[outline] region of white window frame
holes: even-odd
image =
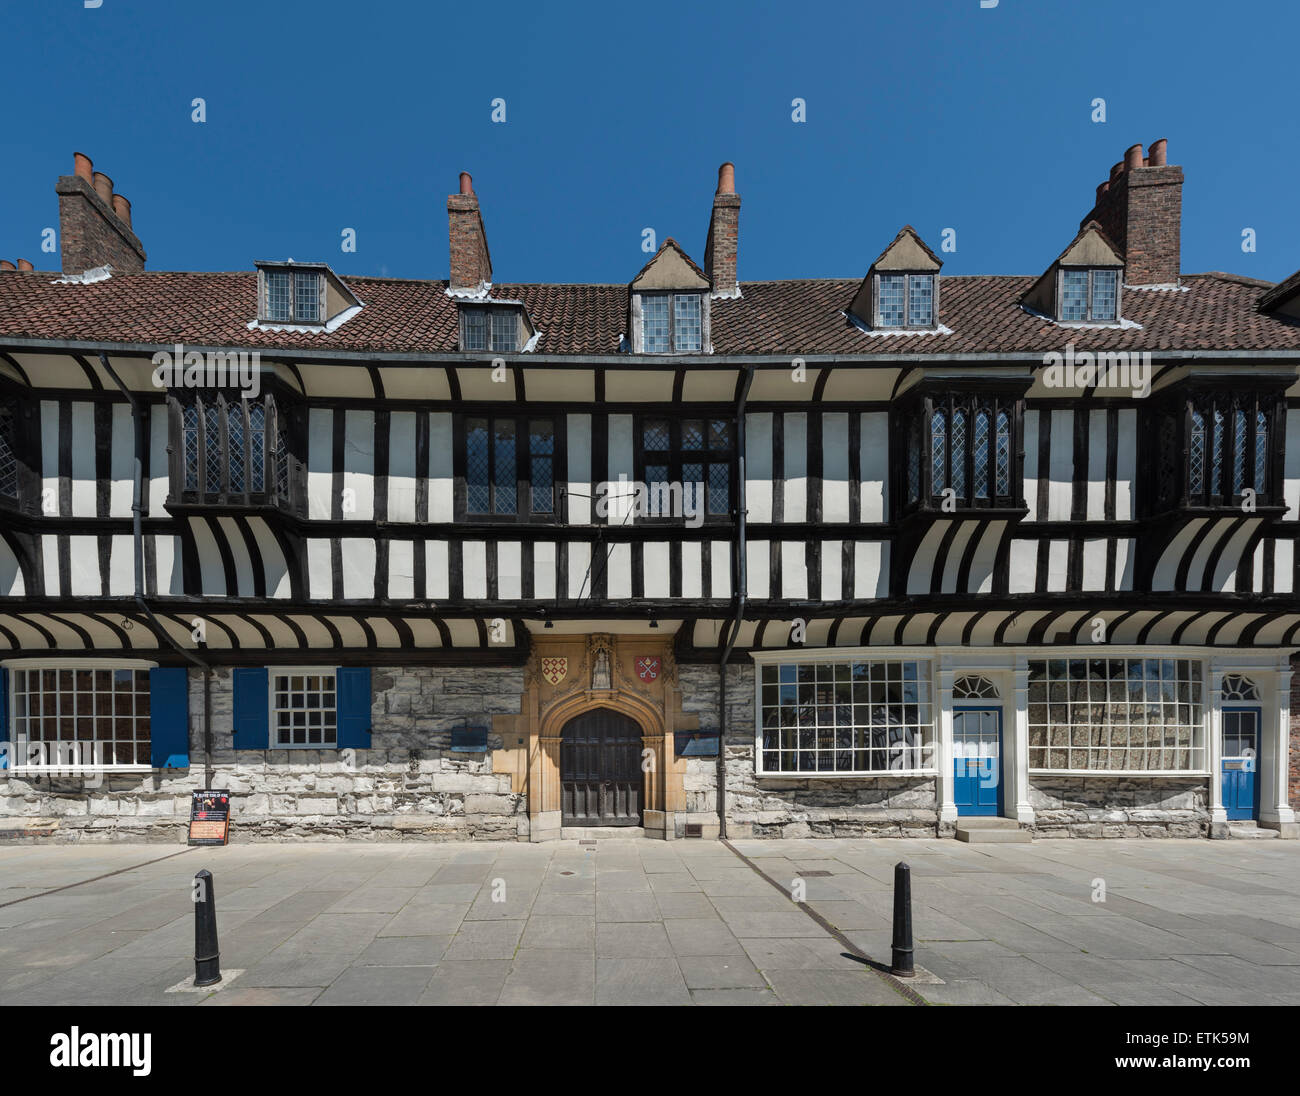
[[[751,654],[757,670],[754,675],[754,769],[756,778],[768,778],[822,780],[915,777],[935,777],[939,775],[940,731],[941,710],[933,652],[899,649],[833,649],[757,651]],[[762,681],[762,669],[769,664],[853,663],[913,662],[923,669],[930,721],[919,725],[925,728],[919,749],[923,758],[932,762],[919,768],[868,770],[769,770],[764,767]]]
[[[15,732],[15,710],[12,675],[10,681],[7,730],[10,753],[8,768],[0,771],[0,779],[5,775],[71,775],[95,773],[136,772],[150,772],[154,769],[151,763],[99,765],[42,764],[34,765],[24,763],[19,759],[25,755],[25,745],[20,747]],[[46,670],[121,670],[146,671],[158,667],[156,662],[134,659],[113,659],[93,658],[70,660],[39,658],[20,658],[0,661],[0,668],[7,670],[41,671]],[[152,707],[150,717],[150,733],[152,737]]]
[[[339,726],[338,709],[337,666],[269,666],[268,671],[268,750],[320,750],[335,751],[339,748],[338,743]],[[283,743],[279,741],[277,715],[278,711],[293,711],[293,708],[279,709],[276,703],[276,680],[278,676],[331,677],[334,682],[334,724],[335,738],[333,742],[306,743]],[[307,709],[306,711],[327,709]]]
[[[1204,778],[1213,774],[1210,765],[1210,737],[1213,732],[1212,710],[1220,704],[1218,698],[1210,696],[1208,682],[1209,657],[1196,648],[1176,649],[1157,647],[1152,649],[1132,648],[1095,648],[1091,649],[1067,648],[1033,648],[1026,652],[1027,661],[1062,661],[1100,659],[1155,661],[1190,661],[1199,663],[1199,679],[1201,686],[1200,720],[1191,722],[1193,738],[1190,752],[1201,761],[1201,765],[1188,768],[1162,768],[1096,769],[1057,768],[1029,765],[1027,771],[1030,776],[1123,778],[1142,777]],[[1033,750],[1028,740],[1030,724],[1026,723],[1026,750]],[[1045,749],[1052,750],[1050,743]]]

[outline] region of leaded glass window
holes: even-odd
[[[1203,726],[1202,665],[1198,660],[1167,658],[1066,658],[1029,661],[1028,708],[1029,768],[1062,771],[1202,771],[1206,764]]]
[[[694,516],[726,517],[730,512],[732,467],[734,462],[734,437],[732,421],[725,419],[668,419],[647,417],[640,420],[640,446],[641,478],[647,489],[652,511],[641,518],[690,518]],[[681,502],[680,513],[675,509],[678,498]]]
[[[684,293],[644,293],[639,295],[641,312],[641,352],[652,354],[673,352],[680,353],[701,352],[704,344],[703,298],[699,292]]]
[[[931,455],[933,474],[933,493],[940,496],[947,487],[947,417],[943,410],[935,410],[931,419]]]
[[[465,419],[464,432],[465,476],[465,512],[472,516],[503,518],[525,518],[531,515],[552,517],[555,512],[555,469],[557,450],[556,421],[552,418],[518,419],[508,416],[470,416]]]
[[[966,492],[966,474],[967,436],[966,413],[961,409],[957,409],[952,412],[952,423],[950,441],[950,466],[949,470],[952,488],[958,499],[964,499]]]
[[[988,411],[981,409],[975,414],[975,431],[973,451],[975,497],[985,499],[989,498],[989,476]]]
[[[935,275],[927,273],[878,273],[876,277],[876,303],[875,326],[881,328],[932,328],[935,322]]]
[[[323,275],[319,270],[264,269],[260,271],[264,305],[261,317],[264,322],[290,324],[318,324],[322,322],[321,309],[321,291]]]
[[[1011,424],[1010,417],[1004,410],[997,413],[996,464],[996,476],[995,491],[1000,496],[1010,495],[1011,457]]]
[[[1270,437],[1270,415],[1276,404],[1276,397],[1245,391],[1204,392],[1191,398],[1188,419],[1186,490],[1189,504],[1196,506],[1235,506],[1248,490],[1253,490],[1259,500],[1272,501]],[[1162,446],[1177,444],[1171,439],[1167,444],[1162,437]]]
[[[301,323],[317,323],[320,318],[320,277],[318,273],[297,271],[294,275],[295,296],[294,313],[295,321]]]
[[[933,768],[934,728],[929,662],[922,661],[846,661],[764,663],[759,678],[759,772],[764,774],[805,773],[876,774],[929,771]]]
[[[494,353],[516,353],[520,348],[521,319],[519,309],[513,306],[462,305],[461,310],[461,350],[466,351],[486,351]]]
[[[0,497],[17,498],[18,469],[14,411],[11,406],[0,406]]]
[[[288,496],[288,463],[287,440],[270,397],[247,399],[235,392],[199,395],[177,407],[180,446],[177,468],[182,492],[189,501],[224,502],[249,502],[270,492],[285,501]],[[267,461],[272,452],[276,463],[274,484],[268,482]]]
[[[949,497],[957,507],[1010,506],[1018,504],[1019,469],[1015,451],[1015,404],[1007,397],[963,394],[929,397],[918,405],[920,439],[914,442],[918,425],[908,424],[905,476],[907,481],[898,486],[909,502],[923,500],[927,506],[938,507]]]
[[[1070,323],[1098,322],[1105,323],[1117,321],[1118,314],[1119,271],[1115,269],[1083,269],[1063,268],[1060,272],[1060,321]]]

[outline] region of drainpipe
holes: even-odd
[[[745,410],[754,372],[752,365],[745,368],[745,377],[737,403],[736,416],[736,438],[738,474],[736,538],[734,544],[736,559],[735,615],[728,628],[728,637],[719,662],[719,742],[716,768],[719,839],[727,839],[726,792],[726,765],[725,744],[727,729],[727,666],[739,632],[747,597],[746,527],[747,517],[745,456]]]
[[[131,409],[134,428],[134,467],[132,504],[134,555],[134,600],[156,637],[163,640],[181,655],[204,671],[203,733],[205,758],[205,788],[210,788],[212,780],[211,698],[210,690],[211,666],[195,653],[180,646],[159,622],[145,600],[144,562],[142,539],[143,485],[143,458],[147,437],[144,418],[136,396],[123,382],[111,365],[106,353],[101,351],[98,356],[103,367],[125,397]]]

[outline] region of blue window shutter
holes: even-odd
[[[266,667],[251,668],[236,668],[232,671],[233,691],[233,748],[238,749],[267,749],[269,745],[269,676]]]
[[[8,769],[9,765],[9,750],[8,745],[10,740],[9,725],[8,685],[9,673],[7,669],[0,668],[0,770]]]
[[[153,668],[149,671],[150,687],[150,727],[151,763],[154,768],[189,768],[189,754],[188,673],[184,667]]]
[[[345,667],[336,669],[336,686],[338,726],[337,743],[339,748],[369,748],[371,733],[371,672],[369,667]]]

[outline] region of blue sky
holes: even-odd
[[[1101,181],[1130,144],[1168,137],[1170,162],[1184,165],[1183,271],[1219,269],[1277,281],[1300,267],[1300,221],[1294,213],[1300,149],[1292,110],[1300,10],[1293,1],[1149,0],[1002,0],[987,10],[976,0],[830,3],[465,3],[310,0],[101,0],[2,0],[6,104],[0,142],[0,256],[56,265],[40,252],[41,229],[57,225],[56,176],[71,173],[73,150],[86,152],[130,200],[151,269],[248,270],[256,258],[326,259],[341,273],[447,277],[446,197],[469,169],[482,203],[497,281],[628,282],[643,262],[642,229],[674,237],[700,262],[718,164],[734,160],[741,199],[740,278],[857,276],[908,221],[937,250],[943,228],[957,229],[957,252],[944,256],[946,273],[1039,273],[1070,240]],[[340,252],[342,229],[357,229],[357,252]],[[1258,251],[1242,253],[1242,229],[1256,229]],[[191,121],[193,98],[206,99],[206,123]],[[791,121],[793,98],[806,101],[806,123]],[[1106,122],[1091,121],[1093,99],[1106,100]],[[490,120],[496,98],[506,100],[506,122]]]

